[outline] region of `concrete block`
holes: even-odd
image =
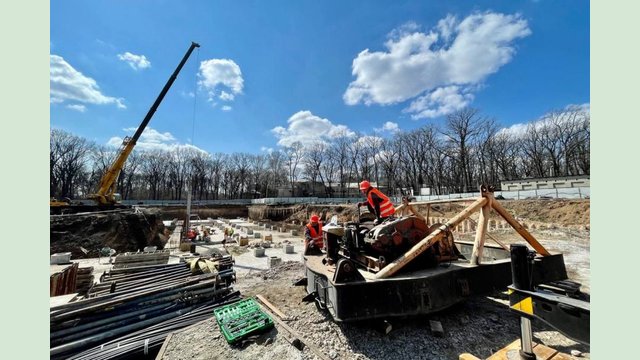
[[[71,252],[66,252],[64,253],[55,253],[51,255],[50,260],[50,264],[65,264],[70,262],[71,254]]]
[[[268,258],[269,263],[269,267],[273,267],[278,265],[282,263],[282,259],[280,257],[272,256]]]
[[[272,235],[271,234],[267,235],[266,234],[263,236],[263,240],[268,241],[272,241],[273,239]]]
[[[261,238],[261,234],[258,232],[254,232],[254,238],[259,239]]]
[[[439,321],[431,320],[429,321],[432,334],[437,337],[441,337],[444,336],[444,331],[442,325]]]
[[[249,243],[248,237],[241,237],[239,241],[239,246],[247,246]]]
[[[254,256],[257,257],[261,257],[265,255],[265,249],[263,248],[254,248]]]
[[[254,233],[253,229],[247,229],[246,233],[249,235],[252,235]]]
[[[296,230],[291,230],[290,232],[292,236],[296,236],[298,235],[298,231]]]
[[[293,254],[294,252],[294,246],[291,244],[285,244],[283,248],[285,253],[288,254]]]

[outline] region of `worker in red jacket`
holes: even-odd
[[[305,238],[304,242],[305,248],[304,255],[322,255],[321,249],[324,247],[322,233],[322,225],[319,220],[319,215],[312,215],[310,218],[310,222],[306,225],[305,230]]]
[[[388,197],[376,188],[374,188],[366,179],[359,184],[360,190],[367,199],[367,201],[358,203],[358,207],[367,206],[371,213],[375,214],[376,218],[374,224],[378,224],[395,213],[395,207]]]

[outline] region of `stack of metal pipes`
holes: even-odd
[[[156,334],[149,332],[152,328],[165,325],[170,328],[190,325],[194,320],[213,316],[213,311],[201,313],[203,309],[239,299],[239,292],[233,292],[230,279],[236,279],[232,267],[213,273],[194,275],[187,264],[181,263],[112,270],[101,277],[104,286],[92,289],[91,298],[50,308],[50,359],[66,359],[82,352],[90,351],[93,347],[104,349],[111,339],[122,338],[126,339],[138,333]],[[116,356],[106,358],[127,358],[127,352],[118,350]],[[141,349],[148,354],[150,336]]]

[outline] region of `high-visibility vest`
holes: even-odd
[[[312,240],[313,239],[316,246],[321,249],[324,247],[322,235],[322,223],[318,222],[318,232],[316,232],[315,228],[309,223],[305,226],[309,229]]]
[[[378,216],[382,218],[390,216],[395,213],[395,208],[393,204],[388,197],[381,192],[375,188],[371,188],[367,195],[367,200],[370,205],[375,209],[375,207],[372,196],[372,193],[374,193],[383,200],[380,204],[380,213]]]

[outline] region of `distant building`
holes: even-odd
[[[590,179],[589,175],[583,175],[581,176],[572,176],[548,178],[534,178],[505,181],[501,181],[501,190],[504,191],[531,190],[564,188],[587,187],[590,187]]]

